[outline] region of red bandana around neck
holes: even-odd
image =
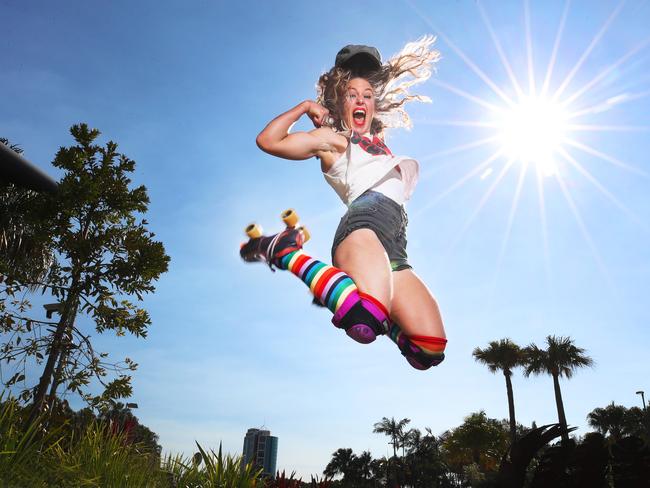
[[[366,136],[362,136],[358,133],[353,131],[351,135],[350,142],[354,144],[357,144],[368,153],[374,155],[392,155],[391,151],[377,135],[373,135],[372,140]]]

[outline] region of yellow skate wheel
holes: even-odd
[[[248,237],[253,238],[258,238],[262,236],[262,227],[257,224],[253,223],[248,225],[245,229],[245,233]]]
[[[286,209],[281,215],[281,217],[285,224],[289,227],[295,227],[298,222],[298,215],[295,211],[294,209]]]
[[[309,241],[310,237],[311,237],[309,232],[307,228],[303,226],[301,229],[302,235],[303,233],[304,241],[302,242],[306,242]]]

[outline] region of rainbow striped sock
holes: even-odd
[[[279,267],[288,270],[299,278],[308,286],[315,297],[334,314],[345,302],[347,298],[353,294],[357,295],[357,287],[351,278],[339,269],[310,257],[301,250],[297,250],[282,257],[279,263]]]

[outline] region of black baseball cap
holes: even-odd
[[[374,47],[362,45],[347,45],[340,50],[336,55],[335,66],[341,68],[350,69],[356,72],[371,72],[380,69],[381,65],[381,56],[378,50]]]

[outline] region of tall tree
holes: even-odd
[[[407,449],[409,453],[417,451],[420,446],[422,442],[422,434],[420,430],[416,428],[412,428],[404,433],[403,438],[402,445],[403,449]]]
[[[391,439],[390,443],[392,444],[394,454],[392,459],[393,461],[392,465],[390,461],[388,463],[389,472],[388,477],[388,483],[391,484],[391,467],[394,466],[397,459],[397,450],[400,446],[401,442],[404,437],[404,428],[410,423],[410,419],[406,418],[396,421],[394,417],[389,418],[383,417],[381,421],[374,424],[373,433],[380,433],[389,436]]]
[[[562,439],[565,443],[569,440],[567,424],[559,381],[560,377],[570,379],[578,368],[585,367],[591,367],[594,363],[592,358],[585,354],[585,350],[576,346],[570,337],[554,336],[550,335],[546,337],[547,349],[542,349],[532,343],[524,349],[526,363],[524,373],[526,377],[532,374],[549,374],[553,380],[554,389],[558,419],[562,429]]]
[[[47,290],[58,303],[59,314],[55,321],[40,321],[27,316],[28,304],[17,305],[14,309],[1,311],[0,323],[9,338],[0,349],[0,361],[25,364],[30,358],[43,365],[42,375],[34,388],[25,388],[21,397],[33,400],[32,419],[42,410],[48,394],[55,397],[57,385],[65,384],[66,389],[79,394],[92,405],[107,404],[111,399],[127,397],[131,394],[130,377],[126,372],[135,369],[136,365],[129,357],[118,363],[108,363],[106,354],[94,350],[90,334],[77,325],[77,318],[92,321],[97,334],[112,329],[118,336],[128,333],[145,338],[151,321],[148,313],[130,300],[142,301],[144,294],[154,291],[154,282],[167,268],[169,259],[162,245],[147,228],[148,222],[143,218],[149,202],[145,186],[131,187],[130,173],[134,172],[135,162],[117,151],[117,144],[110,141],[103,147],[94,142],[101,133],[81,123],[70,128],[76,144],[59,150],[52,164],[64,172],[57,194],[40,196],[45,200],[38,203],[43,211],[34,234],[48,237],[48,246],[56,257],[41,282],[35,283],[19,273],[9,277],[15,280],[3,289],[5,304],[23,288],[38,285]],[[96,396],[86,390],[93,379],[103,385],[104,391]],[[117,378],[106,379],[110,370],[118,372]]]
[[[650,445],[650,410],[646,409],[645,410],[638,407],[632,407],[627,410],[624,421],[625,425],[625,429],[624,430],[626,434],[643,438],[646,443]]]
[[[368,451],[364,451],[353,459],[352,463],[354,475],[354,485],[361,487],[369,486],[372,475],[372,463],[373,459],[371,453]]]
[[[355,467],[356,456],[351,448],[339,448],[332,454],[332,458],[325,468],[323,472],[325,476],[330,478],[340,474],[343,477],[342,482],[343,486],[351,486],[351,484]]]
[[[644,424],[644,412],[638,407],[627,408],[621,405],[617,405],[613,402],[603,408],[596,408],[587,415],[587,419],[590,426],[594,428],[604,436],[609,436],[609,440],[614,443],[620,441],[623,437],[632,435],[640,437],[643,437],[645,433]]]
[[[587,418],[589,425],[605,436],[609,435],[615,443],[622,438],[625,427],[625,417],[628,409],[621,405],[615,405],[613,402],[605,408],[597,408],[593,410],[588,414]]]
[[[463,424],[441,436],[443,451],[447,462],[457,473],[462,473],[464,467],[473,463],[484,473],[496,471],[500,458],[507,449],[508,434],[499,421],[488,417],[483,410],[465,417]]]
[[[502,371],[505,378],[507,392],[509,415],[510,437],[512,443],[516,442],[516,427],[515,408],[513,391],[511,379],[513,368],[523,365],[523,356],[522,349],[510,339],[506,338],[498,341],[491,341],[486,349],[482,349],[478,347],[474,349],[473,354],[475,360],[487,366],[490,372],[495,373],[498,371]]]
[[[410,419],[406,418],[396,421],[394,417],[389,418],[383,417],[381,421],[374,424],[373,433],[377,433],[384,434],[390,437],[391,439],[390,443],[392,444],[395,458],[397,455],[397,449],[401,446],[401,442],[404,437],[404,429],[409,422],[410,424]]]
[[[405,462],[408,467],[408,481],[407,485],[416,488],[448,486],[449,481],[447,476],[448,468],[443,460],[440,448],[440,442],[432,432],[430,428],[426,428],[426,434],[423,435],[418,429],[409,429],[407,437],[407,445],[408,451]]]

